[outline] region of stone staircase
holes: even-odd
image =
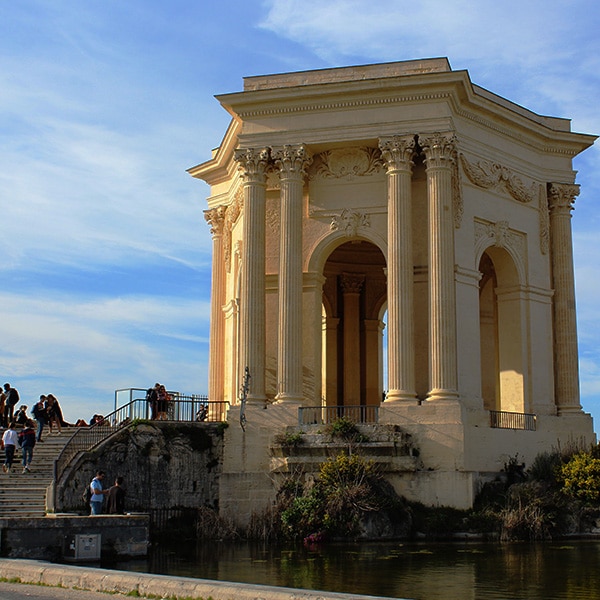
[[[0,518],[23,517],[29,518],[46,516],[46,489],[53,480],[54,466],[54,461],[66,444],[75,433],[77,428],[72,428],[63,428],[61,435],[50,435],[45,428],[42,443],[37,443],[35,447],[29,473],[22,473],[22,457],[20,449],[17,449],[11,473],[0,472]],[[3,449],[0,453],[0,462],[4,464],[5,455]]]

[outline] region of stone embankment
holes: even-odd
[[[387,600],[382,597],[338,593],[229,582],[225,582],[170,576],[114,571],[95,568],[85,568],[51,564],[37,561],[0,559],[0,572],[5,580],[40,585],[96,591],[130,596],[154,598],[165,598],[230,600]]]

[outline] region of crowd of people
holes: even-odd
[[[7,382],[0,390],[0,430],[4,430],[0,440],[0,444],[5,453],[5,460],[2,466],[4,473],[11,473],[17,449],[21,448],[23,473],[30,473],[33,456],[33,450],[36,444],[44,441],[43,435],[61,435],[63,427],[104,425],[109,423],[102,415],[94,414],[89,423],[82,419],[73,424],[67,423],[64,419],[59,401],[54,394],[42,394],[28,413],[28,405],[20,404],[19,392]],[[122,477],[116,477],[114,485],[107,489],[103,489],[104,471],[98,471],[85,492],[85,502],[89,507],[91,515],[102,515],[106,497],[106,513],[111,514],[124,514],[125,491]],[[153,387],[147,390],[146,399],[149,405],[151,420],[167,420],[172,399],[164,385],[157,383]],[[195,416],[195,421],[206,421],[208,416],[208,403],[201,404]]]
[[[64,421],[61,408],[57,398],[53,394],[41,395],[28,414],[28,406],[23,404],[16,408],[20,401],[19,392],[9,383],[5,383],[0,390],[0,429],[4,429],[0,443],[5,452],[5,460],[3,464],[3,471],[9,474],[12,470],[17,448],[21,447],[22,457],[23,473],[29,473],[33,455],[33,449],[38,442],[43,442],[42,435],[45,427],[47,426],[50,434],[61,435],[62,427],[70,425]]]
[[[19,392],[7,382],[0,390],[0,429],[4,430],[0,439],[0,445],[6,454],[2,468],[4,473],[10,474],[14,467],[17,448],[21,449],[23,474],[30,472],[35,444],[44,441],[43,436],[46,426],[48,430],[47,435],[61,435],[63,427],[72,426],[65,421],[59,401],[54,394],[42,394],[28,413],[28,406],[23,404],[16,408],[20,401]],[[105,490],[101,484],[106,474],[99,470],[89,486],[86,497],[92,515],[102,514],[105,496],[106,500],[106,513],[111,514],[124,514],[125,491],[122,477],[117,477],[113,486]],[[81,419],[73,426],[82,426],[102,425],[107,422],[102,415],[94,414],[89,423]],[[164,394],[160,389],[158,399],[164,403]],[[161,412],[167,410],[160,404]]]

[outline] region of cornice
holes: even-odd
[[[238,144],[238,138],[242,128],[242,124],[239,120],[233,119],[230,123],[220,145],[213,153],[213,157],[209,160],[186,170],[192,177],[203,180],[210,185],[214,185],[227,180],[237,171],[237,165],[231,159],[233,152]]]
[[[243,120],[254,120],[312,112],[340,111],[373,108],[413,103],[447,101],[456,115],[542,152],[572,157],[593,144],[597,136],[569,131],[569,120],[539,115],[472,83],[466,70],[435,73],[337,83],[324,83],[308,86],[240,92],[216,97],[231,114]]]

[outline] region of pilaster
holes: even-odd
[[[226,211],[226,207],[222,205],[204,212],[205,219],[210,226],[213,244],[211,304],[210,337],[209,342],[208,387],[208,396],[211,401],[224,401],[224,334],[225,324],[223,310],[225,302],[225,269],[223,243],[223,233]]]

